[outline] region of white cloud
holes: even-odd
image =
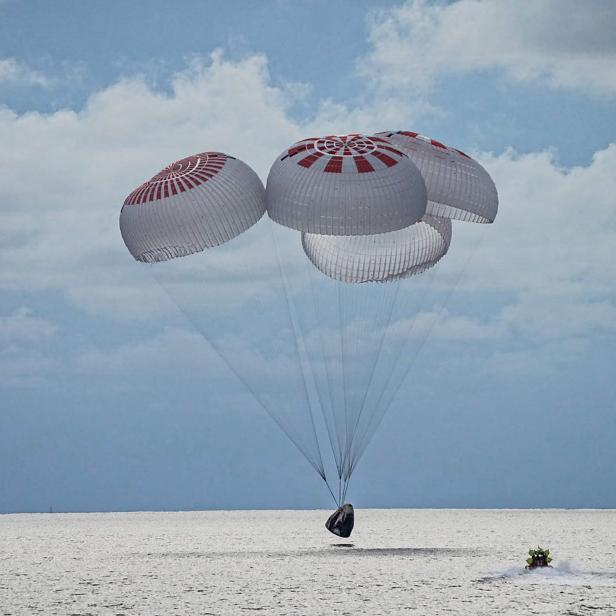
[[[290,84],[290,91],[272,85],[264,55],[252,55],[238,61],[226,60],[218,50],[207,61],[195,59],[186,70],[173,75],[169,94],[154,90],[138,77],[127,79],[92,95],[82,111],[64,110],[49,114],[30,112],[21,115],[0,107],[0,221],[4,234],[0,250],[0,289],[27,291],[60,289],[77,305],[93,313],[148,318],[169,310],[169,304],[147,274],[147,268],[132,261],[123,244],[118,229],[119,210],[127,193],[172,160],[203,150],[221,150],[245,160],[265,179],[272,160],[287,146],[310,132],[341,131],[345,108],[324,103],[321,114],[302,124],[290,118],[289,107],[298,97],[298,84]],[[385,105],[373,111],[354,108],[350,117],[366,127],[376,127]],[[245,260],[243,277],[256,281],[255,264]],[[387,115],[393,125],[401,109],[397,107]]]
[[[451,249],[434,274],[433,287],[414,323],[402,320],[392,328],[392,334],[422,339],[430,331],[430,339],[492,346],[495,354],[491,369],[518,375],[526,366],[527,373],[543,374],[588,352],[590,341],[616,334],[616,269],[614,265],[614,248],[616,244],[616,143],[596,152],[590,165],[565,169],[557,164],[554,153],[549,151],[522,155],[510,150],[498,156],[486,155],[481,157],[498,187],[500,201],[499,212],[494,224],[485,226],[455,223]],[[456,289],[444,310],[437,308],[453,285]]]
[[[0,385],[6,386],[26,388],[37,387],[42,385],[49,384],[49,376],[56,370],[57,366],[51,359],[38,352],[25,352],[16,348],[9,348],[7,349],[0,349]]]
[[[266,362],[260,353],[265,352],[267,341],[257,344],[236,333],[205,331],[203,336],[195,329],[188,330],[176,327],[165,327],[161,332],[153,337],[107,349],[103,349],[99,347],[86,349],[74,358],[74,367],[76,371],[90,374],[133,374],[143,366],[147,366],[147,373],[166,373],[179,371],[184,374],[194,374],[196,378],[203,374],[207,374],[209,379],[228,378],[232,375],[226,365],[227,358],[232,358],[232,368],[244,374],[251,373],[251,378],[257,380],[261,375],[286,374],[289,370],[289,357],[294,349],[281,349],[279,344],[272,343],[274,349],[271,357]],[[210,339],[225,350],[223,356],[209,344]],[[289,332],[283,332],[283,341],[287,343],[291,341]]]
[[[507,333],[501,322],[482,323],[479,319],[466,316],[452,315],[447,309],[437,310],[421,311],[413,319],[404,319],[392,324],[388,331],[389,336],[406,336],[422,340],[428,335],[434,339],[441,339],[465,342],[470,341],[476,341],[493,340],[505,337]]]
[[[492,175],[499,190],[500,202],[498,219],[486,234],[486,245],[473,276],[475,280],[485,282],[488,275],[498,288],[525,292],[559,294],[591,300],[612,292],[616,283],[616,270],[611,266],[616,235],[616,218],[614,214],[614,195],[616,191],[616,144],[611,144],[606,149],[596,152],[590,165],[564,169],[559,167],[551,152],[522,155],[509,151],[499,156],[485,157],[484,162]]]
[[[47,319],[35,315],[33,311],[25,306],[5,315],[0,315],[0,385],[19,387],[35,387],[49,382],[48,377],[54,371],[55,361],[37,349],[43,341],[53,338],[57,333],[57,327]]]
[[[153,338],[134,343],[126,344],[107,350],[100,348],[86,349],[74,359],[74,366],[77,371],[89,374],[103,375],[116,374],[133,375],[139,371],[142,366],[147,366],[147,373],[164,373],[170,370],[188,373],[204,371],[212,374],[221,373],[217,363],[202,337],[197,333],[174,327],[167,327]]]
[[[575,0],[537,0],[529,3],[516,0],[495,0],[487,3],[477,0],[459,0],[450,4],[429,3],[424,0],[410,0],[401,6],[374,13],[370,25],[370,39],[374,49],[359,63],[360,72],[377,83],[392,89],[412,87],[417,90],[430,88],[439,77],[482,71],[498,71],[512,81],[544,83],[556,88],[576,89],[601,95],[616,95],[616,36],[616,4],[601,0],[588,0],[581,4]]]
[[[470,262],[459,289],[470,294],[479,291],[509,299],[497,316],[501,324],[512,335],[524,335],[541,339],[586,336],[600,331],[613,332],[616,328],[616,269],[612,266],[616,234],[616,219],[613,196],[616,192],[616,143],[596,153],[588,167],[559,168],[551,152],[520,155],[510,150],[499,156],[488,156],[482,159],[498,186],[500,200],[499,213],[494,224],[484,228],[455,225],[451,252],[443,262],[443,280],[451,280],[472,243],[466,236],[480,232],[483,236],[483,244]]]
[[[522,347],[503,346],[492,350],[488,358],[480,362],[483,374],[494,375],[502,379],[503,377],[519,384],[520,378],[531,379],[544,379],[554,377],[561,377],[569,371],[572,365],[580,366],[580,358],[586,358],[592,346],[588,340],[576,338],[550,340],[540,344],[526,345]],[[468,358],[463,358],[464,363],[458,362],[459,374],[469,367]]]
[[[353,107],[330,99],[323,101],[319,107],[318,114],[314,119],[306,124],[304,130],[304,134],[340,134],[357,132],[371,134],[382,131],[386,127],[412,124],[412,119],[427,116],[435,117],[444,115],[443,111],[426,101],[417,98],[412,100],[398,95],[384,96],[379,95],[365,104]]]
[[[18,62],[15,58],[5,58],[0,60],[0,83],[33,86],[50,87],[55,81],[39,72],[32,69],[22,62]]]
[[[0,224],[4,232],[0,249],[0,289],[20,291],[60,290],[80,307],[94,313],[133,318],[151,318],[174,309],[148,274],[148,267],[134,263],[123,246],[118,229],[119,208],[127,192],[169,161],[202,149],[224,150],[248,162],[264,179],[272,160],[285,146],[309,133],[338,132],[358,126],[362,128],[399,124],[406,108],[400,104],[372,102],[356,108],[325,101],[317,116],[302,123],[290,119],[288,109],[298,92],[272,86],[264,56],[256,55],[232,62],[215,52],[209,62],[197,61],[172,79],[170,94],[153,90],[138,78],[126,79],[92,96],[82,111],[18,114],[0,108]],[[494,311],[462,314],[455,304],[440,319],[437,337],[462,340],[499,340],[519,335],[544,337],[585,336],[595,331],[613,331],[616,272],[611,264],[616,237],[613,197],[616,192],[616,144],[596,153],[589,166],[561,169],[551,151],[521,155],[511,150],[499,155],[480,155],[499,188],[501,204],[496,224],[481,229],[485,235],[484,248],[476,255],[460,287],[465,292],[491,293],[502,297]],[[256,263],[231,250],[210,263],[222,271],[231,269],[239,275],[237,284],[216,284],[218,295],[204,294],[220,305],[224,298],[240,298],[263,287],[259,269],[272,254],[270,243]],[[465,234],[478,232],[479,226],[455,225],[453,247],[444,262],[444,279],[459,267],[459,248],[465,246]],[[422,3],[413,10],[428,10]]]
[[[300,136],[299,128],[287,118],[285,92],[270,86],[265,58],[256,55],[239,62],[227,62],[216,52],[208,65],[195,61],[187,71],[174,76],[171,95],[153,91],[138,78],[125,80],[92,96],[81,112],[66,110],[47,115],[34,112],[18,115],[7,109],[0,109],[0,221],[4,234],[0,252],[0,288],[30,291],[61,288],[76,304],[93,312],[123,315],[150,315],[169,309],[143,268],[133,262],[123,246],[118,229],[119,208],[128,192],[170,161],[203,149],[221,150],[240,157],[265,175],[273,156]]]
[[[56,327],[47,320],[34,315],[32,310],[23,307],[7,315],[0,315],[0,345],[21,343],[36,342],[42,339],[52,337],[56,332]]]
[[[549,340],[571,338],[582,338],[601,333],[616,333],[616,307],[613,297],[596,300],[589,297],[566,295],[549,292],[545,293],[525,293],[518,297],[517,302],[504,308],[499,319],[509,327],[512,333],[521,333],[535,340]]]

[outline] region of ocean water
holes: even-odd
[[[356,510],[356,529],[349,540],[340,540],[323,529],[327,511],[267,511],[0,515],[0,615],[170,615],[174,614],[211,615],[261,613],[269,615],[379,615],[383,614],[462,615],[616,615],[616,511],[579,510]],[[527,548],[539,544],[551,547],[555,559],[551,570],[524,571]]]

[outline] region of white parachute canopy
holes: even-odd
[[[120,231],[127,247],[136,260],[147,262],[158,262],[193,254],[227,242],[254,225],[265,213],[264,189],[260,179],[250,167],[241,161],[220,152],[204,152],[173,162],[132,192],[125,200],[120,217]]]
[[[426,184],[428,201],[426,213],[434,216],[479,223],[492,223],[496,217],[498,206],[498,195],[492,179],[484,168],[476,161],[460,150],[447,146],[440,142],[411,131],[379,132],[372,139],[390,144],[407,154],[419,170]]]
[[[330,236],[302,233],[302,243],[305,253],[313,264],[325,275],[344,283],[385,282],[419,274],[434,265],[447,253],[451,240],[451,220],[444,218],[438,218],[426,215],[422,220],[401,230],[380,234],[352,236]]]
[[[364,235],[399,230],[420,220],[426,210],[426,189],[419,171],[406,155],[383,140],[376,141],[359,134],[306,139],[291,146],[278,157],[272,166],[267,181],[266,198],[269,217],[276,222],[301,232],[328,235]]]

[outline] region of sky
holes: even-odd
[[[154,280],[148,268],[132,260],[118,232],[121,202],[131,190],[172,160],[207,149],[226,152],[248,163],[265,182],[272,160],[291,143],[312,135],[411,129],[471,153],[491,173],[499,192],[499,213],[494,225],[482,227],[480,244],[446,306],[440,308],[422,353],[357,469],[349,495],[358,507],[616,507],[616,386],[614,375],[616,332],[616,212],[616,6],[611,0],[461,1],[354,2],[160,2],[0,0],[0,511],[85,511],[232,508],[319,508],[333,505],[322,481]],[[211,310],[241,305],[248,285],[259,286],[252,260],[246,258],[236,285],[212,284],[219,299]],[[272,313],[262,332],[277,336],[277,315]],[[241,334],[250,314],[223,334]]]

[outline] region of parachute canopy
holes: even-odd
[[[373,139],[382,139],[407,154],[419,170],[426,184],[428,203],[426,213],[435,216],[470,222],[489,223],[494,221],[498,206],[498,195],[492,179],[481,165],[462,151],[445,145],[441,142],[410,131],[380,132]]]
[[[420,220],[426,210],[427,201],[425,184],[417,168],[405,154],[382,139],[376,140],[358,134],[306,139],[295,144],[283,152],[273,164],[268,177],[266,190],[267,210],[271,219],[280,224],[302,232],[327,235],[364,235],[399,230]]]
[[[327,236],[312,234],[302,234],[302,243],[305,253],[312,263],[325,275],[345,283],[376,282],[385,282],[418,274],[433,266],[447,253],[451,240],[451,220],[425,215],[422,220],[401,230],[380,234],[352,236]]]
[[[265,213],[264,189],[260,180],[253,170],[241,161],[220,152],[203,152],[172,163],[132,192],[125,200],[120,217],[120,230],[126,246],[136,260],[147,262],[163,261],[192,254],[227,242],[254,225]]]

